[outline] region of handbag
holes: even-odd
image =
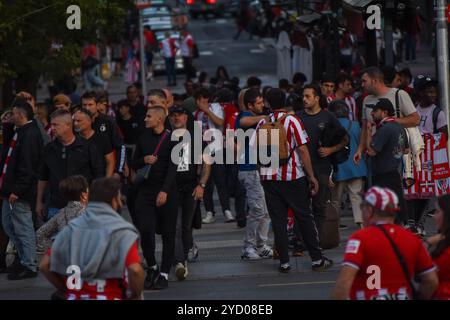
[[[405,276],[408,283],[410,287],[412,292],[413,300],[417,300],[419,299],[417,291],[411,279],[411,277],[408,269],[404,259],[399,250],[392,239],[384,228],[380,225],[376,225],[376,226],[386,237],[390,243],[395,254],[400,264]]]
[[[137,170],[136,173],[134,180],[134,183],[138,185],[142,184],[142,183],[148,179],[150,174],[152,165],[146,164],[145,166]],[[164,134],[161,138],[153,154],[152,155],[156,157],[162,144],[168,134],[168,133],[167,129]]]

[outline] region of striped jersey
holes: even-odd
[[[297,148],[308,143],[309,142],[309,138],[300,119],[296,116],[290,115],[281,121],[285,129],[289,153],[291,155],[287,163],[277,169],[262,167],[260,169],[261,180],[288,181],[293,181],[301,178],[305,176],[301,159]],[[262,119],[258,124],[257,129],[251,140],[250,144],[254,146],[256,139],[256,135],[260,127],[266,123],[266,120]],[[271,122],[274,122],[285,115],[285,112],[276,112],[270,115]]]

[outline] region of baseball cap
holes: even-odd
[[[185,107],[179,106],[174,106],[170,108],[169,111],[170,114],[179,113],[180,113],[184,114],[189,115],[189,111],[184,108]]]
[[[389,99],[385,98],[380,98],[374,107],[373,108],[374,113],[377,110],[387,111],[389,116],[394,116],[395,114],[394,106],[393,105]]]
[[[61,104],[67,105],[71,104],[71,101],[69,97],[63,94],[57,94],[53,99],[53,104],[56,105],[63,105]]]
[[[417,92],[418,91],[422,90],[431,85],[436,86],[438,85],[438,81],[429,76],[419,75],[414,80],[414,88]]]
[[[394,213],[400,210],[399,205],[399,201],[397,195],[391,190],[387,188],[383,188],[375,186],[369,189],[363,196],[364,201],[373,207],[381,211],[389,213]]]

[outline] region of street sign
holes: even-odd
[[[149,0],[135,0],[135,2],[136,8],[140,10],[151,7],[151,1]]]

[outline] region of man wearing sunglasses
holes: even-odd
[[[67,110],[58,110],[51,114],[51,125],[55,135],[56,139],[44,147],[42,165],[40,169],[37,193],[36,212],[41,218],[44,217],[44,192],[48,184],[50,191],[50,201],[47,212],[47,218],[49,219],[55,215],[60,209],[66,206],[66,201],[60,196],[58,184],[62,180],[73,175],[81,175],[87,178],[90,183],[94,179],[103,177],[105,170],[102,161],[102,157],[94,145],[74,134],[73,130],[72,115]]]

